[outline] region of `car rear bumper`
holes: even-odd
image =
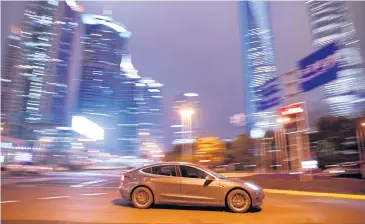
[[[127,188],[122,185],[120,185],[119,188],[120,189],[118,189],[122,199],[130,200],[130,194],[128,188]]]

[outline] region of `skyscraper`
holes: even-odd
[[[195,93],[181,93],[176,96],[173,103],[172,112],[172,123],[171,127],[173,130],[173,139],[172,144],[178,144],[191,143],[195,141],[195,139],[199,136],[200,132],[200,106],[199,95]]]
[[[280,81],[274,77],[276,77],[276,68],[273,47],[273,40],[270,22],[269,1],[241,1],[238,3],[240,11],[239,15],[241,35],[241,46],[244,83],[244,113],[247,117],[246,122],[246,127],[248,132],[255,127],[255,120],[252,115],[262,112],[266,112],[273,109],[272,107],[281,104],[278,99],[267,101],[264,97],[260,97],[259,87],[271,80],[276,83]]]
[[[127,155],[136,152],[138,141],[136,134],[137,122],[137,106],[134,99],[135,83],[139,77],[130,60],[130,57],[127,51],[127,43],[131,33],[120,24],[114,21],[110,17],[94,15],[83,15],[82,20],[85,32],[82,38],[83,50],[83,54],[82,69],[78,99],[77,112],[101,126],[105,129],[105,150],[111,153]]]
[[[29,2],[24,12],[24,20],[21,29],[21,50],[19,62],[16,72],[12,74],[11,95],[8,114],[9,134],[15,137],[26,138],[32,138],[32,129],[37,125],[42,124],[63,125],[66,121],[66,113],[65,108],[68,89],[69,64],[72,50],[72,43],[74,32],[78,25],[77,18],[79,9],[75,2],[70,0],[66,1],[45,1]]]
[[[354,24],[350,20],[348,6],[346,1],[307,1],[311,21],[313,38],[313,44],[315,48],[319,48],[331,42],[335,42],[339,48],[338,53],[340,57],[339,62],[339,70],[337,80],[325,85],[325,98],[330,110],[330,114],[338,116],[347,116],[351,117],[360,115],[364,109],[365,75],[363,65],[363,60],[360,53],[359,44],[356,35]]]
[[[164,142],[163,131],[163,99],[162,90],[163,84],[160,83],[150,78],[141,78],[136,85],[139,89],[137,97],[138,103],[138,135],[140,146],[141,153],[147,157],[155,156],[161,155],[164,150],[163,146]]]
[[[137,84],[139,82],[140,78],[137,71],[132,63],[130,55],[123,55],[122,60],[121,66],[122,74],[121,87],[120,85],[121,97],[120,95],[121,104],[119,117],[118,128],[119,135],[117,139],[118,144],[124,155],[136,156],[140,156],[139,147],[139,139],[138,135],[139,119],[139,100],[138,96],[140,92],[140,90]]]
[[[8,121],[9,116],[11,111],[9,105],[11,105],[11,98],[13,85],[12,85],[17,72],[17,67],[21,58],[21,31],[20,27],[11,27],[11,35],[8,36],[7,40],[8,44],[8,48],[6,50],[6,58],[3,58],[2,64],[1,87],[1,126],[3,129],[2,134],[7,135],[9,130]]]

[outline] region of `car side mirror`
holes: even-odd
[[[209,175],[207,175],[205,179],[208,181],[212,181],[216,179],[215,178]]]

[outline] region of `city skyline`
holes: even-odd
[[[164,92],[165,96],[165,110],[166,114],[165,125],[165,131],[170,125],[172,96],[178,92],[192,90],[199,93],[202,99],[202,109],[206,115],[202,118],[202,135],[217,135],[221,137],[229,137],[242,133],[242,129],[229,125],[229,115],[243,111],[243,94],[240,67],[240,56],[239,49],[235,49],[239,43],[237,21],[238,15],[234,13],[224,20],[216,15],[226,15],[227,11],[237,12],[237,6],[235,2],[219,3],[209,3],[212,7],[207,11],[207,3],[149,3],[145,6],[138,3],[83,2],[85,12],[90,13],[102,14],[100,5],[112,8],[117,4],[121,4],[126,12],[121,15],[113,11],[114,18],[131,28],[133,36],[130,46],[134,61],[140,72],[156,78],[166,84]],[[278,74],[295,66],[295,61],[314,51],[311,45],[312,39],[308,23],[309,19],[306,5],[302,2],[283,3],[273,2],[272,12],[273,16],[273,31],[275,52],[287,50],[283,44],[290,46],[288,51],[293,53],[284,55],[280,52],[277,58],[278,63]],[[220,53],[219,57],[219,63],[210,57],[206,57],[211,41],[202,44],[203,35],[196,31],[196,26],[189,21],[189,27],[195,31],[193,39],[182,35],[182,37],[188,38],[186,42],[193,46],[200,42],[200,47],[189,47],[190,51],[182,50],[181,45],[181,39],[176,41],[168,40],[163,36],[171,37],[171,31],[168,32],[152,25],[160,20],[166,14],[157,15],[156,12],[160,12],[159,6],[172,11],[182,7],[197,14],[215,12],[214,17],[204,17],[204,24],[208,25],[204,30],[204,38],[212,34],[215,26],[209,24],[212,20],[220,24],[222,33],[212,35],[213,39],[223,44],[217,45]],[[291,29],[297,29],[298,33],[306,35],[296,35],[289,32],[281,32],[286,34],[286,39],[277,35],[279,27],[278,23],[282,23],[287,17],[283,14],[278,20],[278,15],[283,7],[288,10],[297,10],[302,17],[298,18],[298,22],[289,24]],[[175,22],[173,29],[176,34],[181,34],[180,28],[185,26],[178,18],[182,14],[176,14],[169,23]],[[172,58],[180,57],[180,55],[185,55],[176,61],[182,62],[173,68],[171,62]],[[207,83],[218,88],[215,89],[204,89],[202,92],[198,90]],[[220,64],[219,68],[212,69],[208,66],[204,66],[208,60],[210,64]],[[168,53],[170,48],[175,52],[180,52],[184,54],[174,54],[170,58]],[[151,45],[155,40],[162,44],[157,48]],[[217,101],[224,102],[224,106],[215,105]],[[296,23],[306,26],[298,28],[294,27]],[[229,60],[225,57],[224,63],[221,63],[223,56],[228,56]],[[301,42],[301,45],[295,44],[294,39]],[[229,74],[219,78],[218,74]],[[309,101],[314,101],[314,97],[308,97]],[[204,72],[200,72],[200,67],[204,67]],[[146,61],[146,57],[155,59]],[[172,134],[167,132],[168,139]],[[152,7],[152,11],[144,7]],[[230,37],[227,43],[227,33]],[[301,36],[306,36],[306,39],[301,39]],[[291,51],[295,46],[296,52]],[[144,21],[145,25],[141,25],[141,21]],[[21,3],[8,3],[12,5]],[[176,77],[179,81],[173,81]],[[315,110],[312,106],[309,110]],[[147,23],[146,17],[150,18]],[[134,16],[137,12],[138,18]]]

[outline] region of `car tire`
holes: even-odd
[[[249,194],[245,191],[240,189],[234,189],[236,190],[232,190],[227,196],[226,201],[227,208],[231,211],[235,213],[244,213],[248,211],[251,207],[251,198]]]
[[[133,191],[132,196],[132,202],[135,207],[141,209],[146,209],[150,207],[153,204],[154,200],[152,192],[147,188],[145,187],[138,187]]]

